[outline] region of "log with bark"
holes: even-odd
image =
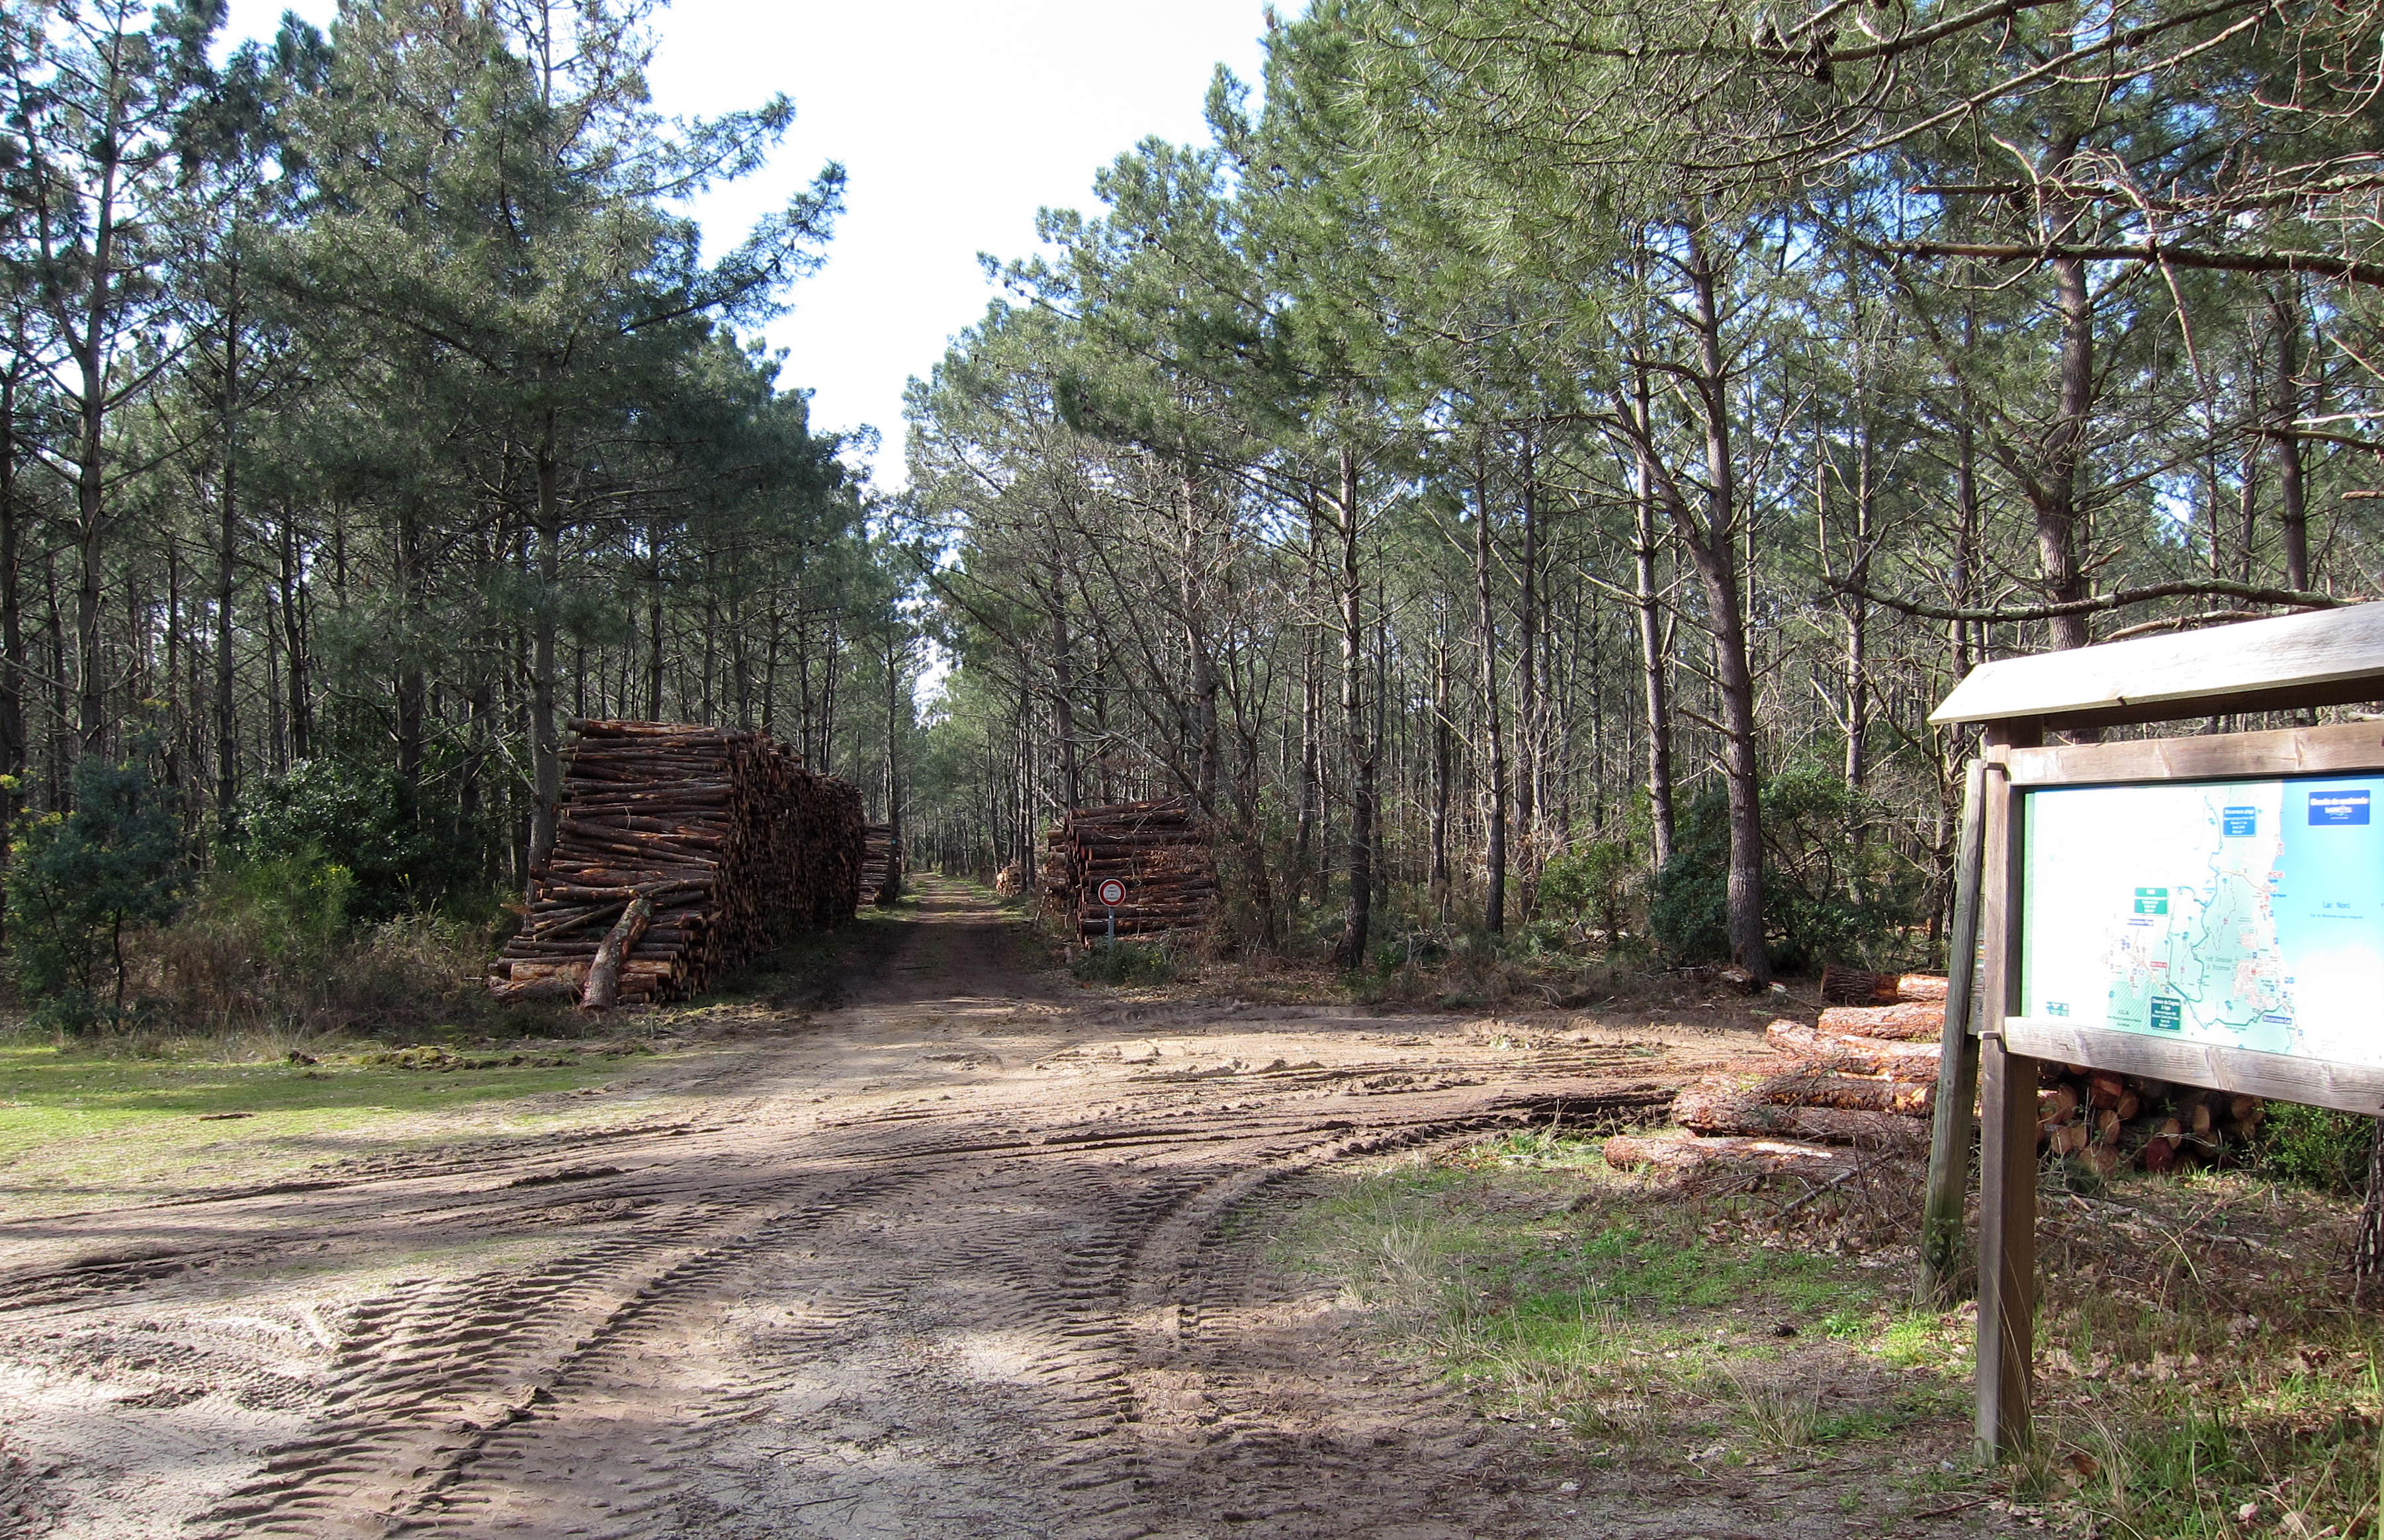
[[[1794,1021],[1774,1020],[1766,1028],[1767,1042],[1775,1049],[1795,1059],[1833,1067],[1846,1073],[1914,1080],[1935,1080],[1940,1046],[1933,1042],[1908,1042],[1820,1032]]]
[[[1950,981],[1942,975],[1879,973],[1844,967],[1832,963],[1824,966],[1821,983],[1822,998],[1830,1004],[1860,1006],[1894,1004],[1901,1002],[1943,1002],[1947,998]]]
[[[1926,1147],[1930,1127],[1921,1116],[1885,1111],[1849,1111],[1838,1107],[1800,1105],[1767,1099],[1770,1082],[1762,1077],[1716,1075],[1695,1082],[1681,1092],[1672,1103],[1672,1116],[1681,1125],[1700,1134],[1774,1137],[1879,1150],[1913,1151]]]
[[[1871,1006],[1832,1006],[1822,1011],[1818,1028],[1824,1033],[1872,1038],[1937,1043],[1942,1036],[1945,1012],[1944,1002],[1919,1001]]]
[[[756,732],[634,722],[577,721],[567,757],[554,847],[545,864],[533,872],[520,929],[490,969],[490,991],[504,1000],[571,995],[590,1007],[687,998],[724,970],[739,967],[804,930],[849,922],[859,900],[864,840],[860,792],[845,781],[812,772],[787,748]]]
[[[1656,1136],[1620,1135],[1609,1137],[1601,1148],[1606,1164],[1620,1172],[1649,1170],[1665,1174],[1692,1173],[1709,1163],[1769,1170],[1828,1170],[1851,1167],[1858,1157],[1850,1149],[1784,1139],[1670,1134]]]

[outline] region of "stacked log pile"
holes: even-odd
[[[2261,1098],[2168,1084],[2139,1076],[2047,1063],[2041,1067],[2038,1111],[2040,1147],[2105,1177],[2123,1169],[2141,1169],[2160,1174],[2218,1163],[2229,1148],[2240,1148],[2256,1136],[2266,1108]]]
[[[1766,1027],[1767,1043],[1791,1064],[1771,1074],[1708,1076],[1682,1090],[1672,1114],[1689,1136],[1608,1141],[1609,1164],[1682,1172],[1708,1159],[1788,1169],[1812,1165],[1831,1149],[1917,1153],[1928,1146],[1945,1012],[1945,980],[1932,975],[1874,974],[1831,968],[1823,975],[1824,999],[1842,1002],[1825,1008],[1816,1026],[1778,1019]],[[2045,1064],[2041,1071],[2039,1147],[2106,1176],[2127,1166],[2162,1174],[2207,1163],[2255,1135],[2266,1109],[2259,1099],[2186,1087],[2076,1066]]]
[[[1208,928],[1216,908],[1217,891],[1210,833],[1188,799],[1170,799],[1075,810],[1048,834],[1044,877],[1047,900],[1077,939],[1087,945],[1107,933],[1109,912],[1098,900],[1100,881],[1114,876],[1126,885],[1126,901],[1116,909],[1116,934],[1147,941],[1186,940]]]
[[[522,926],[490,969],[491,991],[501,999],[571,998],[590,1008],[688,998],[720,972],[741,965],[808,927],[830,927],[852,917],[859,890],[862,851],[861,799],[849,783],[812,772],[793,754],[761,733],[646,723],[581,720],[567,753],[555,846],[546,863],[533,873]]]
[[[894,903],[900,895],[901,853],[890,825],[869,825],[865,826],[859,885],[862,902],[882,907]]]

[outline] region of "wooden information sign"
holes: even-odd
[[[1950,1008],[1922,1251],[1933,1261],[1946,1227],[1958,1234],[1971,1084],[1977,1085],[1980,1161],[1978,1435],[1983,1453],[2000,1457],[2029,1443],[2035,1273],[2036,1064],[2045,1060],[2369,1114],[2384,1114],[2384,721],[2121,742],[2044,745],[2046,732],[2369,702],[2384,697],[2384,604],[2366,604],[1986,664],[1967,677],[1930,720],[1984,727],[1963,848],[1979,853],[1960,877],[1976,914],[1976,980],[1965,925],[1957,923],[1952,998],[1976,1002],[1958,1045]]]

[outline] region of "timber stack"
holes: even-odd
[[[893,904],[900,895],[901,855],[891,825],[869,825],[864,827],[864,839],[860,876],[861,901],[880,907]]]
[[[1767,1043],[1791,1063],[1773,1074],[1710,1075],[1682,1089],[1671,1109],[1687,1137],[1623,1137],[1605,1147],[1609,1164],[1672,1171],[1690,1170],[1710,1159],[1785,1168],[1825,1166],[1835,1151],[1921,1152],[1930,1139],[1946,1002],[1946,979],[1933,975],[1875,974],[1832,967],[1823,973],[1824,1009],[1816,1026],[1781,1019],[1767,1027]],[[2105,1177],[2125,1167],[2167,1174],[2213,1162],[2255,1136],[2266,1111],[2260,1099],[2169,1085],[2140,1077],[2047,1062],[2040,1069],[2039,1148]]]
[[[788,750],[759,732],[637,722],[573,721],[554,850],[532,876],[522,926],[490,969],[491,992],[504,1000],[568,997],[591,1009],[691,997],[719,973],[740,966],[806,929],[832,927],[852,918],[860,893],[863,832],[860,793],[847,782],[811,771]]]
[[[1188,799],[1167,799],[1074,810],[1048,834],[1044,878],[1047,900],[1079,941],[1087,946],[1107,934],[1109,912],[1099,900],[1099,883],[1113,876],[1125,884],[1126,900],[1116,908],[1116,935],[1149,942],[1186,940],[1208,928],[1216,912],[1217,889],[1210,832]]]

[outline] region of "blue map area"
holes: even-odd
[[[2373,816],[2384,798],[2384,774],[2351,776],[2053,789],[2027,794],[2022,979],[2024,1012],[2115,1029],[2273,1052],[2384,1064],[2384,824]]]

